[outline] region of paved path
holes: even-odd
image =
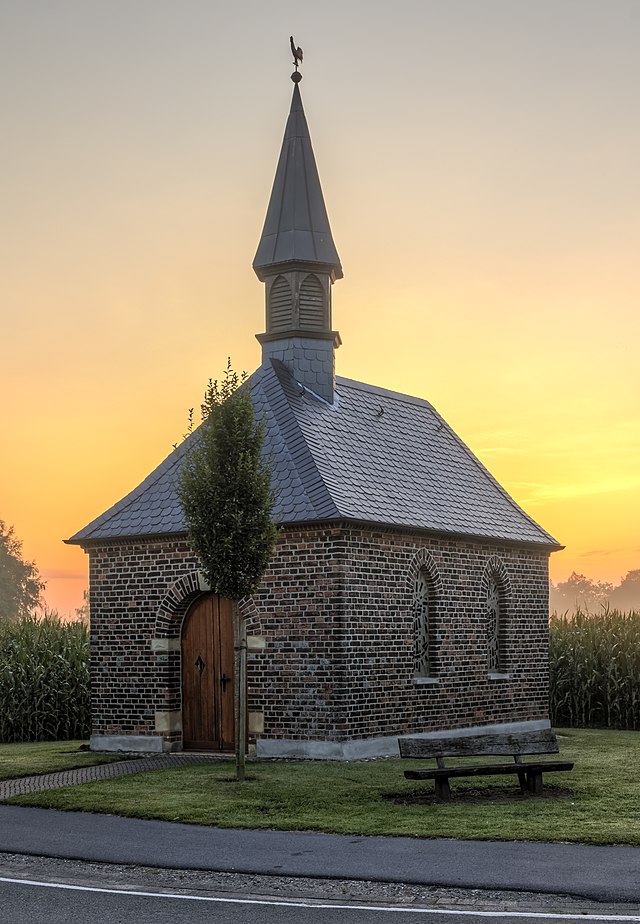
[[[103,815],[0,805],[0,852],[162,868],[203,870],[317,878],[350,879],[476,889],[511,890],[574,895],[601,901],[640,902],[640,848],[513,842],[492,842],[330,835],[307,832],[225,829]]]
[[[122,776],[145,771],[171,768],[214,760],[229,760],[218,755],[182,754],[161,754],[157,755],[112,762],[75,769],[0,781],[0,801],[16,796]]]

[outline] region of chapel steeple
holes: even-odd
[[[296,71],[291,75],[294,85],[292,101],[263,230],[253,264],[255,272],[266,288],[266,331],[256,336],[262,346],[263,364],[274,358],[284,361],[298,381],[330,403],[334,401],[335,373],[334,352],[341,342],[339,333],[332,329],[331,289],[333,282],[343,276],[341,264],[332,236],[299,88],[300,75],[295,57]]]

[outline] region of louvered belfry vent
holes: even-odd
[[[291,288],[284,276],[278,276],[272,286],[269,297],[268,330],[272,332],[286,331],[292,327],[292,304],[293,302]]]
[[[317,276],[309,273],[304,279],[300,287],[299,304],[300,328],[306,330],[322,331],[328,328],[325,310],[325,295],[323,287]]]
[[[253,264],[257,277],[266,285],[266,331],[256,335],[262,347],[263,366],[275,361],[283,363],[298,383],[316,397],[333,404],[335,400],[335,351],[341,344],[340,333],[332,328],[332,308],[331,289],[334,282],[344,275],[332,235],[299,88],[301,76],[296,70],[290,111],[262,232]]]

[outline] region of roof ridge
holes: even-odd
[[[74,544],[81,540],[89,539],[94,531],[115,516],[123,512],[129,507],[145,492],[162,478],[166,473],[180,462],[186,450],[187,444],[197,435],[201,423],[193,431],[185,436],[182,443],[176,444],[169,455],[162,460],[135,488],[97,517],[89,522],[86,526],[79,530],[68,539],[62,540],[67,544]],[[251,387],[251,382],[261,370],[260,366],[242,383]]]
[[[336,384],[344,386],[368,393],[375,394],[408,404],[422,406],[435,411],[434,406],[426,399],[399,392],[379,386],[370,384],[347,378],[343,376],[336,376]]]
[[[122,512],[131,505],[150,487],[154,484],[169,470],[175,466],[184,454],[186,444],[195,434],[197,430],[191,434],[180,444],[175,447],[169,455],[155,468],[131,491],[84,527],[78,531],[68,539],[63,541],[68,544],[72,544],[82,539],[89,539],[97,527],[101,526],[114,516]]]
[[[481,471],[500,492],[516,511],[527,519],[536,529],[560,548],[565,548],[520,506],[510,494],[464,441],[451,427],[435,408],[432,408],[433,412],[438,419],[442,422],[443,426]]]
[[[284,363],[273,359],[257,369],[248,381],[256,411],[265,416],[275,485],[279,489],[275,517],[279,524],[314,523],[320,524],[344,519],[443,534],[546,546],[551,551],[563,547],[518,504],[428,401],[344,378],[338,380],[340,401],[332,407],[301,387]],[[186,528],[175,485],[187,443],[198,429],[168,455],[138,486],[66,542],[78,545],[126,537],[132,540],[158,534],[186,535]]]
[[[551,534],[538,524],[536,520],[521,507],[465,442],[453,429],[432,404],[424,399],[350,379],[337,375],[336,380],[337,384],[363,392],[380,395],[406,404],[421,406],[431,410],[446,431],[450,434],[471,460],[499,491],[517,512],[522,515],[542,534],[561,548],[563,548]]]
[[[296,396],[290,394],[288,387],[296,381],[286,365],[277,359],[271,359],[270,363],[275,377],[286,399],[289,418],[289,426],[291,435],[295,435],[296,446],[292,446],[277,417],[277,409],[272,405],[270,406],[293,459],[295,457],[298,476],[313,507],[319,517],[339,516],[340,512],[326,483],[318,467],[296,415],[291,406],[291,399]],[[299,465],[297,461],[299,457],[304,457],[304,465]],[[315,476],[310,478],[311,471]],[[324,495],[321,501],[319,494]]]

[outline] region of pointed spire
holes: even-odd
[[[332,279],[343,278],[342,267],[332,236],[309,132],[299,89],[300,74],[296,70],[291,106],[262,234],[252,266],[261,281],[278,270],[282,265],[291,263],[318,264],[321,271],[329,273]]]
[[[299,383],[330,404],[335,402],[335,350],[341,343],[339,332],[332,329],[332,283],[344,275],[332,236],[299,89],[302,76],[297,69],[303,53],[290,38],[296,71],[290,76],[295,85],[287,124],[263,230],[253,265],[258,278],[265,283],[265,332],[255,335],[262,346],[263,365],[279,359]]]

